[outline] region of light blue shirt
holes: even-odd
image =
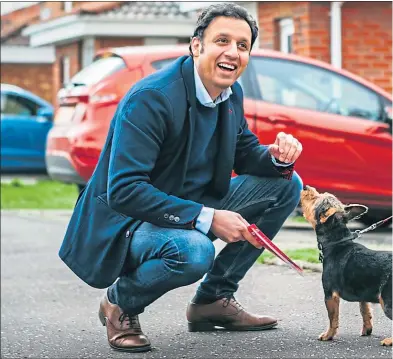
[[[232,95],[232,91],[230,87],[221,92],[221,94],[213,101],[202,82],[202,81],[194,64],[194,75],[196,92],[196,96],[200,103],[204,106],[212,108],[216,107],[220,103],[227,100]],[[206,207],[204,206],[201,212],[197,218],[196,224],[195,228],[206,235],[210,229],[213,220],[214,212],[214,208]],[[277,166],[289,166],[293,163],[287,164],[279,164],[273,156],[272,158],[273,163]]]

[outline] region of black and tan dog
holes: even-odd
[[[392,319],[392,253],[385,251],[377,251],[369,249],[362,245],[353,241],[358,236],[347,228],[348,221],[359,217],[367,211],[367,207],[360,205],[343,205],[334,195],[327,193],[318,193],[316,189],[306,185],[301,194],[301,204],[305,218],[311,223],[316,232],[318,244],[318,248],[322,251],[323,261],[323,269],[322,280],[325,297],[325,302],[330,323],[327,331],[320,335],[319,339],[324,341],[331,340],[337,333],[339,322],[339,304],[340,298],[352,302],[359,302],[361,314],[363,318],[363,326],[361,336],[370,335],[372,331],[372,312],[370,303],[380,303],[385,314],[388,318]],[[392,346],[392,337],[380,341],[382,345]]]

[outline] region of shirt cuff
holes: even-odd
[[[294,164],[294,162],[290,163],[288,163],[278,162],[275,157],[271,156],[272,161],[275,166],[282,167],[288,167]]]
[[[204,207],[203,207],[198,217],[197,218],[195,228],[199,231],[206,235],[209,231],[213,220],[214,212],[214,208]]]

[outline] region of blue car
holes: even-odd
[[[46,173],[45,156],[45,151],[47,135],[53,123],[54,109],[52,105],[46,101],[30,92],[16,86],[1,83],[1,173]]]

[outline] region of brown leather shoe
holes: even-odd
[[[249,313],[239,304],[233,296],[229,298],[222,298],[210,304],[199,304],[191,303],[188,305],[187,312],[188,328],[190,332],[205,331],[212,331],[218,329],[215,327],[220,327],[232,331],[256,331],[269,329],[275,327],[277,324],[277,320],[268,316],[260,316]]]
[[[102,324],[107,327],[107,333],[109,345],[113,348],[121,351],[134,352],[142,352],[151,350],[151,345],[149,340],[146,335],[144,335],[141,329],[138,316],[130,316],[122,311],[122,309],[117,305],[110,303],[106,294],[105,297],[101,300],[99,312],[99,318]]]

